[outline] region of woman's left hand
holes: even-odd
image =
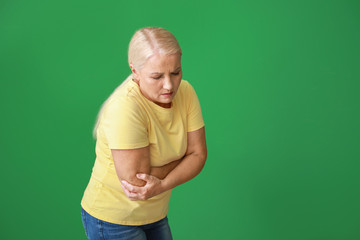
[[[146,174],[142,173],[138,173],[136,176],[140,179],[145,181],[147,183],[142,187],[135,186],[131,184],[124,180],[121,181],[121,185],[125,193],[129,199],[133,201],[142,200],[146,200],[163,192],[162,185],[162,180],[159,179],[151,175]]]

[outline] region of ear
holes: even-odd
[[[134,67],[132,63],[129,64],[129,65],[134,77],[134,78],[138,79],[138,73]]]

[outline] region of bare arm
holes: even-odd
[[[159,167],[151,167],[150,175],[154,176],[160,179],[163,179],[183,160],[181,159],[179,160],[173,161],[163,166]]]
[[[188,133],[187,136],[188,140],[187,151],[184,157],[178,166],[170,172],[162,182],[162,186],[164,191],[166,191],[186,182],[190,180],[200,173],[204,166],[207,156],[207,151],[205,135],[205,131],[204,127],[198,130]]]
[[[150,158],[149,147],[143,147],[145,148],[133,149],[113,149],[111,150],[114,161],[116,172],[120,181],[125,180],[132,184],[136,186],[144,186],[146,182],[137,178],[136,175],[138,173],[144,173],[149,174],[156,177],[160,179],[164,179],[167,175],[170,172],[182,161],[180,160],[174,161],[160,167],[150,167]]]
[[[146,182],[137,178],[136,175],[138,173],[143,173],[150,174],[150,158],[149,145],[147,147],[135,149],[111,149],[117,175],[120,181],[125,180],[132,184],[136,186],[144,186]]]
[[[161,180],[153,176],[146,174],[137,174],[138,178],[146,181],[146,185],[142,187],[138,187],[123,181],[122,180],[122,185],[125,192],[129,199],[134,200],[145,200],[166,191],[171,189],[193,178],[200,173],[205,163],[207,156],[207,152],[204,127],[200,129],[187,134],[188,142],[187,151],[185,155],[178,165],[171,171],[167,175],[163,180]]]

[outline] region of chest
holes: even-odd
[[[161,166],[175,160],[181,159],[184,155],[186,151],[187,147],[187,123],[186,114],[182,113],[179,109],[173,109],[175,110],[164,113],[159,114],[155,112],[149,119],[148,124],[148,133],[150,145],[150,154],[151,166]]]

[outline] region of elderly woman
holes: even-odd
[[[128,60],[132,73],[112,94],[105,102],[101,108],[94,131],[96,141],[96,158],[91,177],[81,202],[83,223],[87,237],[91,240],[100,239],[157,239],[172,239],[167,217],[169,199],[173,188],[195,177],[202,169],[205,163],[207,155],[204,126],[199,100],[192,86],[182,78],[181,58],[182,52],[176,38],[168,31],[159,27],[149,27],[138,30],[132,38],[129,45]]]

